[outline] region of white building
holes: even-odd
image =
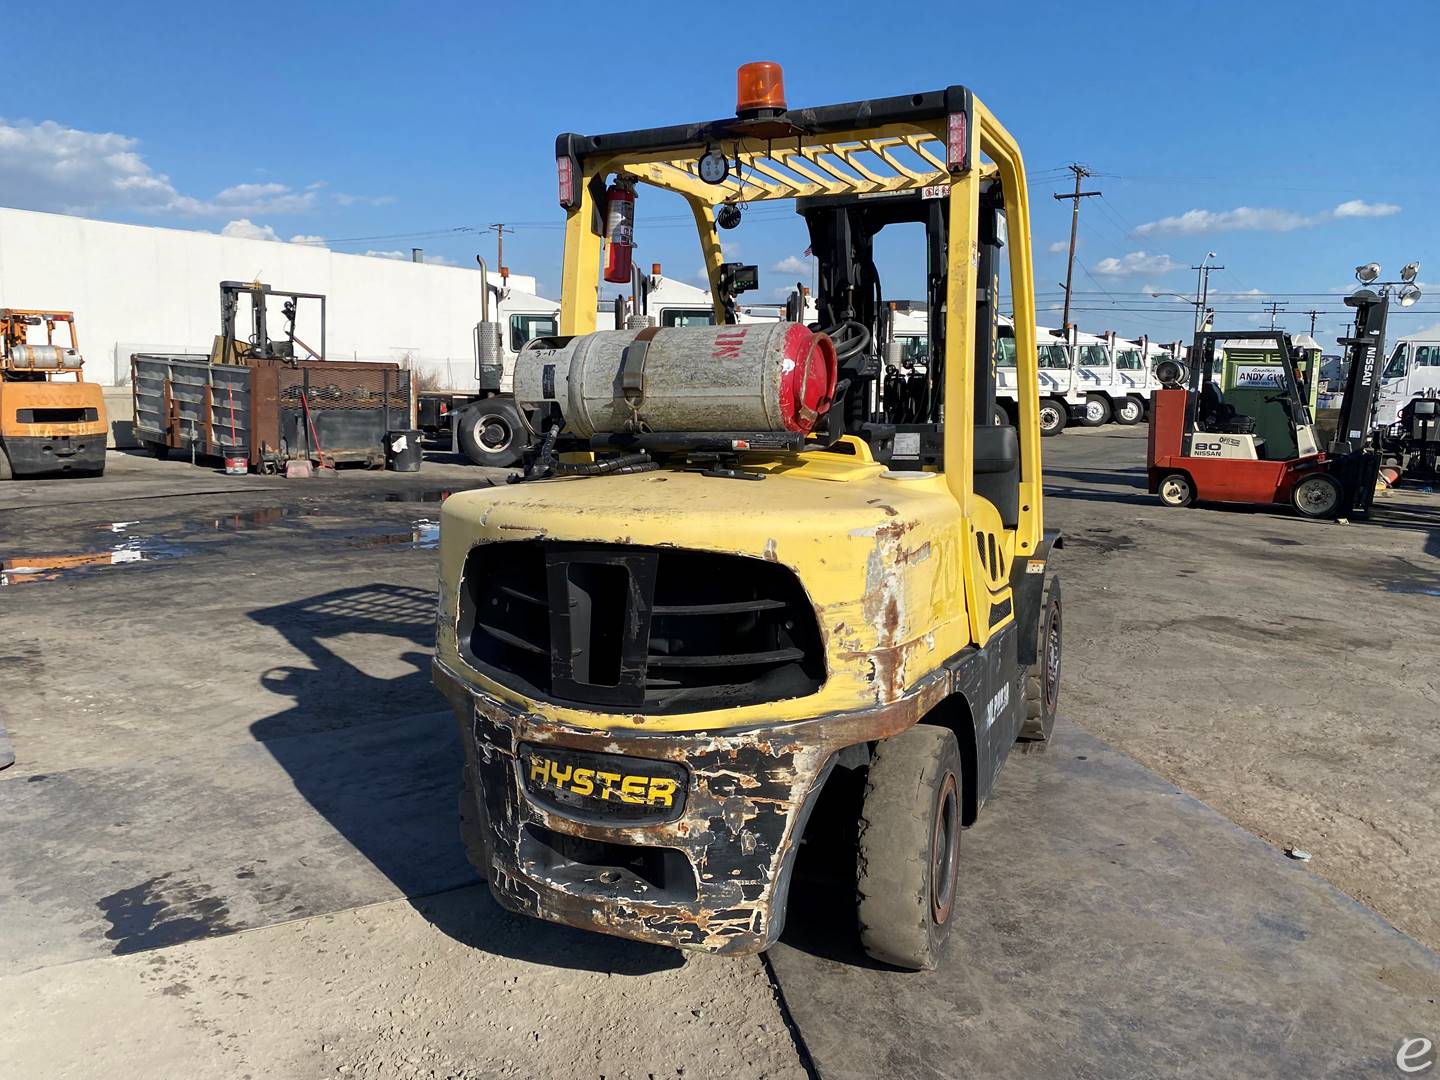
[[[0,208],[0,307],[69,309],[75,314],[87,380],[114,387],[127,384],[131,352],[209,352],[219,326],[219,281],[262,281],[276,288],[327,295],[327,354],[330,359],[391,360],[434,373],[440,384],[459,388],[474,383],[475,359],[473,333],[482,306],[478,270],[339,253],[317,246],[226,237],[203,232],[112,223],[69,216]],[[514,291],[534,294],[535,278],[511,274],[509,284]],[[319,345],[303,318],[299,336],[317,349]],[[271,331],[276,337],[283,325],[277,308],[271,312]]]

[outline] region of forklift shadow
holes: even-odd
[[[510,914],[496,904],[466,859],[459,833],[458,810],[462,757],[453,716],[431,685],[429,669],[437,606],[433,590],[375,582],[336,590],[249,612],[250,619],[274,629],[309,661],[309,666],[277,666],[260,675],[266,689],[291,699],[291,706],[252,725],[250,734],[268,750],[307,802],[352,848],[372,864],[432,925],[461,943],[483,951],[552,966],[635,975],[681,966],[682,958],[673,950],[607,938]],[[346,852],[320,851],[307,863],[317,875],[344,874],[353,861]],[[354,902],[355,882],[313,882],[313,893],[335,892]]]

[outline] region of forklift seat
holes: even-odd
[[[1217,431],[1235,419],[1236,409],[1225,401],[1218,385],[1208,379],[1201,388],[1199,406],[1196,419],[1198,429],[1206,431]]]

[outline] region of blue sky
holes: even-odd
[[[1423,279],[1440,280],[1440,86],[1434,79],[1440,8],[1425,2],[1375,7],[1375,26],[1366,29],[1355,6],[1336,3],[920,5],[849,4],[729,9],[712,5],[430,4],[306,5],[261,9],[252,29],[238,8],[112,3],[52,4],[45,22],[68,27],[68,47],[50,64],[30,55],[0,101],[0,204],[132,222],[325,241],[337,251],[406,253],[412,246],[462,265],[496,249],[489,224],[507,221],[506,262],[558,296],[561,215],[554,198],[553,138],[561,130],[595,132],[713,118],[733,110],[734,67],[751,58],[782,62],[791,106],[837,102],[965,83],[984,99],[1019,140],[1030,172],[1041,320],[1055,323],[1065,255],[1048,250],[1068,238],[1068,206],[1050,197],[1067,186],[1061,167],[1078,160],[1099,174],[1086,184],[1105,193],[1082,206],[1074,317],[1083,328],[1173,338],[1189,333],[1189,308],[1150,299],[1149,291],[1193,291],[1192,264],[1217,251],[1218,325],[1253,325],[1271,296],[1287,304],[1280,324],[1305,330],[1311,306],[1322,310],[1317,333],[1328,346],[1346,320],[1338,300],[1357,263],[1378,259],[1389,272],[1418,257]],[[641,190],[637,259],[691,279],[700,265],[694,234],[664,194]],[[727,234],[737,256],[760,265],[765,297],[800,274],[776,268],[808,243],[798,219],[773,214]],[[916,296],[922,286],[919,257],[881,267],[889,296]],[[1440,284],[1414,310],[1395,317],[1391,334],[1440,323]]]

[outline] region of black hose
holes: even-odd
[[[644,451],[624,454],[590,463],[575,463],[557,462],[554,466],[555,475],[578,476],[594,476],[616,474],[628,474],[652,471],[659,469],[659,463],[650,458]]]

